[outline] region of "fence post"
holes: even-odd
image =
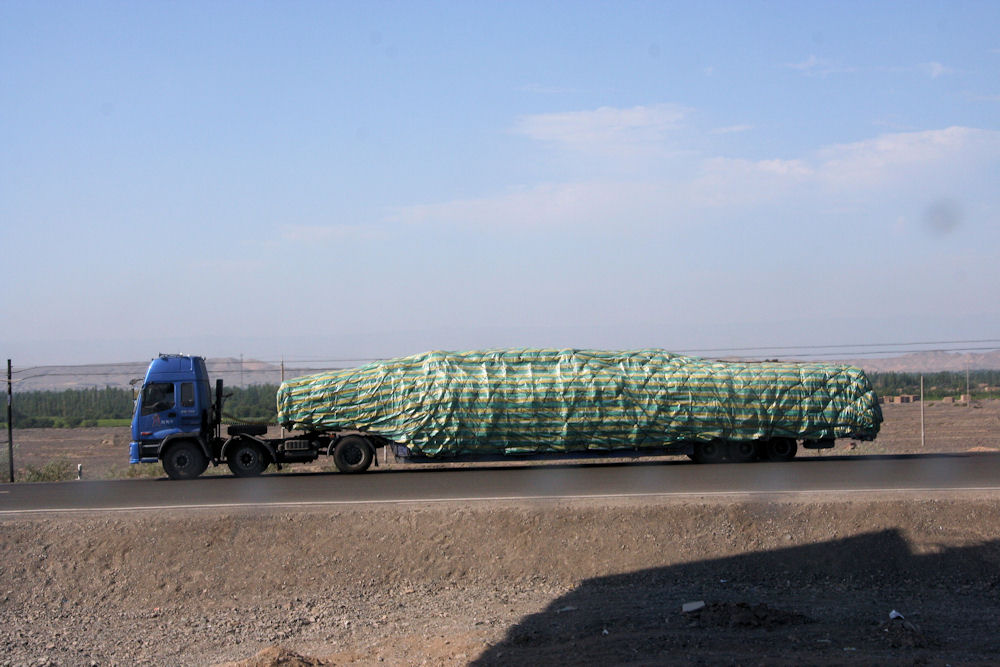
[[[925,447],[925,436],[924,413],[924,378],[922,374],[920,377],[920,411],[921,433],[921,452],[923,452]]]
[[[12,362],[10,358],[7,361],[7,424],[8,446],[9,478],[9,483],[14,483],[14,468],[13,455],[12,432]]]

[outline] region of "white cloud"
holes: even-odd
[[[513,131],[533,139],[558,145],[571,150],[589,153],[625,153],[648,150],[662,143],[671,131],[679,127],[689,109],[668,103],[648,106],[638,106],[628,109],[602,107],[595,110],[562,112],[522,116],[515,123]]]
[[[647,220],[667,188],[661,184],[612,182],[608,183],[584,182],[580,183],[546,184],[528,188],[519,188],[494,197],[460,200],[436,204],[410,206],[394,210],[389,216],[389,221],[410,224],[455,224],[498,229],[584,225],[631,224],[641,217]]]
[[[1000,102],[1000,94],[978,94],[967,92],[965,94],[966,99],[976,102]]]
[[[872,125],[894,131],[899,132],[914,131],[916,128],[912,125],[900,122],[899,120],[893,119],[878,119],[872,121]]]
[[[873,206],[895,199],[916,200],[927,196],[928,190],[961,188],[966,180],[989,171],[989,165],[1000,163],[1000,132],[962,127],[953,127],[940,130],[886,134],[864,141],[833,145],[797,159],[769,159],[753,161],[727,158],[703,159],[699,177],[690,184],[719,206],[744,206],[764,202],[780,203],[786,197],[811,198],[815,206],[838,206],[843,202],[871,200]]]
[[[953,127],[940,130],[887,134],[860,142],[832,145],[799,158],[754,160],[690,156],[684,176],[652,178],[644,172],[633,172],[631,181],[556,183],[514,189],[496,196],[403,207],[391,212],[390,223],[468,225],[500,231],[511,228],[562,227],[601,229],[628,226],[681,226],[751,214],[760,205],[774,210],[794,200],[813,210],[871,209],[896,206],[895,216],[907,211],[912,204],[962,188],[969,178],[979,178],[1000,162],[1000,131]]]
[[[516,90],[523,92],[549,95],[564,94],[578,94],[586,91],[578,89],[560,86],[549,86],[536,83],[531,83],[520,87]]]
[[[796,70],[805,71],[815,68],[820,64],[820,60],[814,55],[810,55],[806,60],[799,63],[786,63],[785,67]]]
[[[854,71],[854,67],[848,67],[831,60],[823,58],[819,58],[812,54],[803,61],[795,63],[784,63],[783,67],[801,72],[806,75],[813,76],[824,76],[828,74],[839,73],[845,73]]]
[[[919,67],[922,71],[932,78],[937,78],[943,75],[952,73],[955,70],[937,62],[930,62],[926,63],[922,63]]]
[[[740,175],[744,177],[754,174],[765,174],[774,175],[791,180],[800,180],[811,176],[816,172],[802,160],[793,160],[771,159],[754,161],[728,158],[714,158],[703,161],[707,172],[720,173],[726,173],[731,176]]]
[[[883,186],[887,183],[910,179],[929,170],[940,171],[942,177],[952,178],[963,170],[973,169],[984,160],[997,160],[1000,155],[1000,132],[962,127],[952,127],[940,130],[887,134],[868,140],[828,147],[818,152],[818,176],[827,186],[871,189]]]
[[[802,160],[786,160],[774,159],[754,161],[750,160],[718,157],[702,160],[695,170],[695,177],[683,185],[683,199],[692,209],[691,215],[696,218],[702,213],[714,210],[741,208],[781,199],[792,189],[800,187],[814,175],[814,170]]]
[[[957,70],[953,68],[936,61],[931,61],[914,65],[898,66],[880,66],[872,68],[876,71],[894,74],[910,74],[917,73],[925,75],[933,79],[946,75],[954,74]]]
[[[384,231],[364,226],[352,225],[284,225],[280,227],[280,235],[285,241],[304,243],[325,243],[333,241],[339,242],[373,240],[379,240],[385,236]]]
[[[743,124],[735,125],[716,128],[710,131],[711,134],[719,134],[742,133],[753,129],[753,125]]]

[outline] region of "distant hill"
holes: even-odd
[[[16,371],[15,392],[28,391],[115,387],[128,387],[132,380],[144,378],[149,361],[127,363],[74,366],[44,366]],[[917,352],[893,357],[848,359],[831,361],[859,366],[867,371],[886,372],[923,372],[981,370],[1000,370],[1000,349],[994,351],[966,353],[931,351]],[[266,362],[233,358],[213,358],[206,360],[212,380],[221,377],[227,386],[245,386],[259,384],[279,384],[281,380],[280,366]],[[286,367],[285,378],[291,378],[324,370]]]
[[[916,352],[893,357],[881,358],[847,360],[843,362],[860,367],[867,371],[880,372],[902,372],[925,373],[942,371],[989,370],[1000,370],[1000,350],[964,353],[954,352],[932,351]]]

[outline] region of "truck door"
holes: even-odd
[[[201,412],[199,408],[199,403],[196,399],[196,384],[193,382],[181,382],[176,384],[179,386],[179,424],[181,432],[196,432],[200,431],[202,425],[201,420]]]
[[[141,404],[137,418],[141,439],[161,439],[170,433],[177,432],[177,408],[175,394],[175,382],[149,382],[143,388],[140,400]]]

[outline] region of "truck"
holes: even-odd
[[[226,395],[220,378],[213,392],[204,357],[168,354],[152,359],[135,402],[130,448],[130,463],[160,462],[170,479],[192,479],[211,466],[226,464],[235,476],[258,476],[268,469],[330,456],[340,473],[360,473],[378,464],[378,449],[405,463],[526,458],[685,455],[699,463],[792,460],[800,446],[810,449],[832,448],[837,437],[865,441],[876,438],[882,419],[879,401],[865,373],[860,368],[838,364],[707,360],[654,349],[622,352],[572,349],[510,349],[461,352],[434,351],[299,377],[282,383],[276,395],[277,421],[290,434],[269,438],[267,424],[227,420],[222,410]]]

